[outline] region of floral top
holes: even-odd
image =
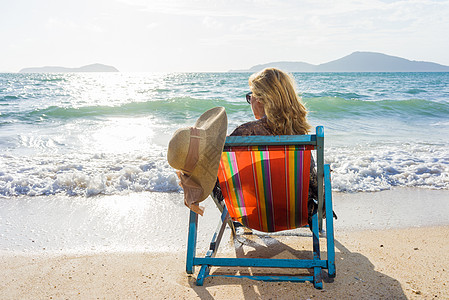
[[[231,136],[249,136],[260,135],[267,136],[274,135],[272,131],[268,125],[267,118],[265,117],[258,120],[253,121],[245,123],[236,128],[231,134]],[[316,201],[318,198],[318,189],[317,176],[315,168],[315,163],[313,157],[311,157],[310,173],[309,188],[308,210],[309,220],[309,225],[311,225],[311,217],[316,209],[317,207]],[[220,202],[223,198],[218,181],[212,193]]]

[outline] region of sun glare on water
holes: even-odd
[[[152,144],[152,140],[154,137],[154,131],[152,128],[152,124],[151,119],[145,118],[116,118],[108,121],[107,123],[96,129],[92,132],[91,136],[85,136],[85,147],[95,147],[98,152],[105,153],[124,153],[138,151],[146,148]]]

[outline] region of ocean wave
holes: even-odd
[[[226,99],[203,99],[187,97],[176,97],[165,100],[153,100],[141,102],[132,102],[119,105],[97,105],[74,107],[51,106],[24,112],[3,112],[0,117],[4,120],[18,120],[22,122],[41,122],[50,121],[55,119],[66,120],[82,118],[101,118],[115,116],[137,116],[150,115],[160,117],[167,120],[194,119],[208,109],[218,106],[225,107],[229,118],[233,119],[233,114],[241,115],[242,112],[251,112],[246,101],[230,101]],[[303,98],[304,103],[312,116],[317,115],[323,119],[344,119],[352,116],[369,117],[375,117],[414,118],[423,118],[446,119],[449,114],[449,103],[429,101],[420,99],[367,101],[325,96],[327,97]]]
[[[370,96],[357,93],[353,92],[336,92],[322,91],[324,92],[316,93],[308,93],[306,92],[301,94],[300,96],[307,99],[314,98],[333,98],[354,99],[360,99],[369,98]]]
[[[21,98],[19,96],[11,95],[6,95],[2,97],[0,97],[0,101],[6,101],[17,100]]]
[[[326,150],[326,162],[330,164],[332,171],[332,186],[334,190],[345,192],[371,192],[384,190],[399,186],[406,187],[418,187],[436,189],[449,189],[449,152],[446,147],[437,145],[415,144],[409,144],[401,147],[393,146],[376,146],[376,145],[361,147],[362,146],[343,148],[330,148]]]
[[[113,154],[82,154],[76,153],[69,155],[24,157],[9,155],[1,155],[2,164],[0,170],[0,196],[34,196],[59,194],[83,196],[89,197],[101,194],[120,194],[124,192],[181,192],[175,172],[166,162],[166,149],[162,147],[158,151],[152,150],[149,155]],[[401,147],[380,145],[328,148],[325,153],[326,163],[330,163],[332,171],[332,186],[334,191],[345,192],[370,192],[384,190],[394,187],[416,187],[436,189],[449,189],[449,152],[446,147],[439,145],[414,144]]]
[[[165,152],[154,157],[136,156],[125,160],[115,155],[100,154],[91,156],[79,155],[64,156],[57,159],[43,156],[32,158],[25,158],[27,167],[24,167],[24,158],[9,156],[1,157],[7,164],[0,173],[0,196],[36,196],[62,194],[73,196],[84,196],[88,197],[103,194],[119,194],[123,192],[141,192],[145,191],[160,192],[177,192],[181,190],[177,182],[177,177],[174,171],[168,164],[165,158]]]
[[[418,89],[414,88],[416,89],[410,89],[406,91],[406,93],[415,95],[416,94],[428,92],[426,90],[422,89]]]
[[[200,115],[205,111],[216,106],[223,106],[229,114],[241,111],[243,107],[248,107],[247,103],[242,101],[242,103],[232,102],[222,99],[202,99],[187,97],[176,97],[165,100],[154,100],[142,102],[133,102],[112,106],[107,105],[72,107],[51,106],[30,111],[24,112],[7,112],[0,115],[4,118],[10,118],[17,119],[21,121],[41,121],[57,119],[62,119],[64,120],[82,118],[98,118],[114,116],[131,116],[152,115],[161,116],[168,119],[179,119],[189,117],[196,117]]]
[[[334,118],[338,119],[350,117],[351,115],[364,116],[382,116],[403,117],[407,118],[420,117],[446,118],[449,114],[449,103],[432,101],[419,99],[399,100],[364,101],[355,99],[347,99],[336,97],[320,97],[316,98],[305,98],[304,101],[308,110],[313,114],[318,114],[324,118]]]

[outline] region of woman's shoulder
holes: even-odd
[[[248,122],[241,125],[236,128],[231,134],[231,136],[242,136],[263,135],[272,135],[272,133],[268,125],[267,118],[265,117],[258,120]]]

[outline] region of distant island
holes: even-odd
[[[449,72],[449,66],[439,64],[430,62],[418,61],[413,61],[398,57],[374,52],[355,52],[340,59],[317,65],[315,65],[303,62],[273,62],[254,66],[246,70],[232,70],[228,72],[257,72],[268,67],[275,67],[290,72]]]
[[[19,73],[61,73],[84,72],[119,72],[119,70],[112,66],[105,65],[97,63],[96,64],[92,64],[84,66],[77,68],[69,68],[57,66],[46,66],[42,67],[24,68],[19,71]]]

